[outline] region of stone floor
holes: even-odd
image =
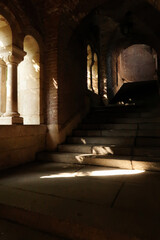
[[[4,220],[0,220],[0,240],[28,240],[32,239],[47,240],[59,240],[63,238],[60,238],[54,237],[47,233],[43,233],[39,231],[31,229],[31,228],[26,227],[22,225],[16,224],[12,222]]]
[[[0,179],[0,240],[8,240],[12,239],[25,240],[40,239],[38,240],[62,239],[111,240],[138,240],[143,239],[160,240],[160,172],[142,172],[102,167],[67,164],[45,163],[42,164],[34,163],[24,166],[1,172]]]

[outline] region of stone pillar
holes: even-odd
[[[6,71],[7,67],[5,62],[0,58],[0,115],[1,117],[6,110]]]
[[[4,125],[21,124],[23,123],[23,119],[18,112],[17,91],[18,93],[17,84],[17,74],[18,64],[25,58],[23,57],[27,54],[21,49],[20,49],[13,45],[8,45],[3,52],[1,50],[1,54],[4,58],[5,63],[6,61],[7,67],[7,83],[6,106],[6,110],[4,114],[0,118],[0,125]]]
[[[17,95],[17,70],[19,62],[19,61],[15,56],[11,55],[8,56],[7,69],[7,92],[6,107],[6,111],[4,115],[6,117],[19,117],[20,115],[18,112]]]

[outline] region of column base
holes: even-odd
[[[0,125],[10,125],[19,124],[23,124],[23,118],[22,117],[18,117],[14,116],[12,117],[0,117]]]
[[[4,114],[3,112],[3,117],[20,117],[20,114],[17,112],[5,112]]]

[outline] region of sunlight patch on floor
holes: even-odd
[[[100,176],[98,177],[103,176],[114,176],[127,175],[131,175],[140,174],[146,171],[142,170],[127,170],[119,169],[117,170],[108,170],[92,171],[81,172],[67,173],[62,173],[45,176],[41,176],[40,178],[42,179],[51,178],[65,178],[82,177],[89,176],[91,177]]]

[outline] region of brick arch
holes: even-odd
[[[26,34],[29,34],[26,32],[34,32],[34,36],[38,36],[38,31],[41,32],[43,31],[37,27],[42,25],[43,24],[39,24],[39,19],[36,14],[36,16],[35,17],[36,12],[35,8],[33,8],[32,3],[27,1],[14,0],[12,1],[6,1],[6,3],[0,3],[0,14],[4,16],[8,22],[12,30],[13,34],[13,45],[14,43],[17,47],[22,48],[23,46],[23,40]],[[33,14],[33,10],[34,10],[34,14],[33,15],[32,13],[32,17],[29,13],[31,9]],[[26,4],[23,3],[27,3],[26,2],[30,4],[27,10]],[[35,29],[36,28],[38,29],[37,34],[35,30],[31,30],[31,29]]]
[[[0,4],[0,15],[2,15],[7,21],[11,29],[12,33],[12,44],[16,45],[17,47],[22,48],[22,44],[23,34],[22,28],[20,22],[18,22],[17,17],[18,16],[15,16],[13,12],[14,12],[12,8],[10,8],[7,6],[1,3]]]

